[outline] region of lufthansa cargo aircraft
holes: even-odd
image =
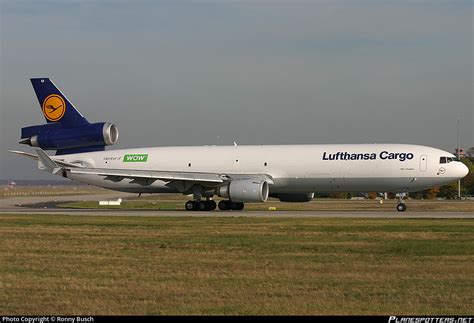
[[[185,210],[242,210],[245,202],[265,202],[270,196],[286,202],[306,202],[311,200],[316,192],[386,192],[403,193],[421,190],[455,181],[467,175],[469,169],[451,153],[438,149],[424,146],[396,144],[299,145],[225,146],[174,147],[139,148],[115,150],[105,150],[105,146],[116,144],[119,132],[115,125],[107,122],[90,123],[48,78],[35,78],[31,81],[47,124],[23,127],[20,143],[35,147],[36,154],[17,151],[11,152],[37,160],[39,168],[56,175],[113,190],[138,193],[179,193],[193,195],[193,199],[185,203]],[[398,211],[403,212],[407,209],[402,200],[403,194],[399,194]],[[56,150],[55,156],[46,155],[45,150]],[[213,201],[214,196],[225,198],[217,204]]]

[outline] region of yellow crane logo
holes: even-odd
[[[59,121],[64,115],[66,110],[66,106],[65,101],[60,95],[56,94],[52,94],[47,96],[43,103],[42,107],[43,113],[47,120],[54,122]]]

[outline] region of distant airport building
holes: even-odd
[[[458,158],[462,158],[466,156],[465,152],[463,148],[455,148],[454,156],[455,155],[460,157]]]
[[[7,184],[8,187],[13,188],[15,186],[16,186],[17,183],[15,181],[11,180],[9,180]]]

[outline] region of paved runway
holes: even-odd
[[[42,203],[46,205],[50,202],[58,202],[90,200],[124,198],[131,196],[136,196],[136,194],[132,194],[112,192],[113,193],[86,195],[47,197],[13,197],[0,200],[0,214],[54,214],[84,216],[165,216],[169,217],[178,216],[207,217],[279,217],[283,218],[294,217],[321,218],[325,217],[340,218],[451,218],[474,218],[474,212],[408,212],[401,213],[394,211],[313,211],[217,211],[202,212],[198,211],[191,212],[187,211],[141,210],[120,210],[89,209],[91,210],[58,208],[45,206],[39,208],[23,207],[25,203],[31,204]]]
[[[1,210],[0,214],[56,214],[78,216],[144,216],[167,217],[181,216],[202,217],[248,217],[297,218],[388,218],[468,218],[474,218],[474,213],[460,212],[407,212],[403,213],[393,212],[342,211],[224,211],[199,212],[179,211],[132,210],[86,210],[64,209],[26,209],[7,211]]]

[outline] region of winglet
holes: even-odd
[[[53,174],[57,174],[60,170],[61,172],[61,167],[56,164],[42,149],[34,149],[37,153],[38,157],[38,168],[44,170]]]

